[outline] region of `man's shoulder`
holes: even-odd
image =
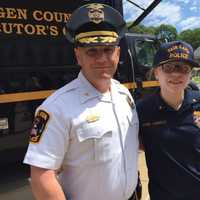
[[[117,88],[120,93],[130,94],[129,90],[126,88],[128,87],[126,87],[121,83],[117,80],[113,79],[112,80],[113,84],[116,85]]]
[[[43,105],[46,105],[53,104],[59,101],[63,98],[65,98],[66,101],[68,101],[72,98],[73,98],[74,93],[77,89],[79,87],[79,83],[76,78],[75,80],[74,78],[74,80],[65,85],[57,90],[51,95],[43,102]]]

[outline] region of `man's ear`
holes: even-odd
[[[118,58],[120,58],[120,54],[121,50],[119,46],[117,46],[115,52],[115,56],[116,54]]]
[[[156,69],[153,69],[154,76],[157,81],[158,79],[158,68],[154,68]]]
[[[76,46],[74,49],[74,53],[78,64],[80,64],[79,61],[80,57],[79,54],[79,50]]]
[[[77,58],[77,53],[78,55],[77,51],[78,53],[78,48],[76,46],[74,49],[74,53]]]
[[[120,57],[120,55],[121,49],[119,45],[118,47],[118,53]]]

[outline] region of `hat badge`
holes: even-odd
[[[103,10],[104,6],[100,4],[92,4],[87,7],[88,9],[89,7],[88,16],[91,22],[98,24],[103,21],[104,21],[104,12]]]

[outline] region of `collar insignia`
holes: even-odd
[[[133,110],[135,106],[135,105],[132,99],[127,95],[126,99],[129,105]]]
[[[88,9],[89,7],[88,16],[91,22],[98,24],[103,21],[104,21],[104,12],[103,10],[104,6],[100,4],[92,4],[87,7]]]

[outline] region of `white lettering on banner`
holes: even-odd
[[[51,36],[55,37],[60,35],[59,34],[63,34],[61,29],[60,33],[59,32],[59,28],[56,26],[48,26],[36,24],[27,24],[9,23],[0,23],[0,33],[7,34],[11,34],[24,35],[22,34],[29,35],[46,36]]]
[[[40,21],[55,22],[62,22],[66,23],[69,19],[71,15],[72,14],[67,13],[57,12],[46,11],[37,10],[33,11],[33,17],[36,21]]]
[[[47,36],[58,37],[62,35],[65,35],[64,25],[69,19],[71,15],[70,13],[59,12],[55,11],[41,10],[31,10],[23,8],[12,8],[0,7],[0,36],[4,34],[5,35],[9,35],[13,34],[20,35],[26,35],[33,36],[31,35],[42,36]]]
[[[0,18],[11,19],[22,19],[27,20],[27,9],[13,8],[6,8],[0,7]]]

